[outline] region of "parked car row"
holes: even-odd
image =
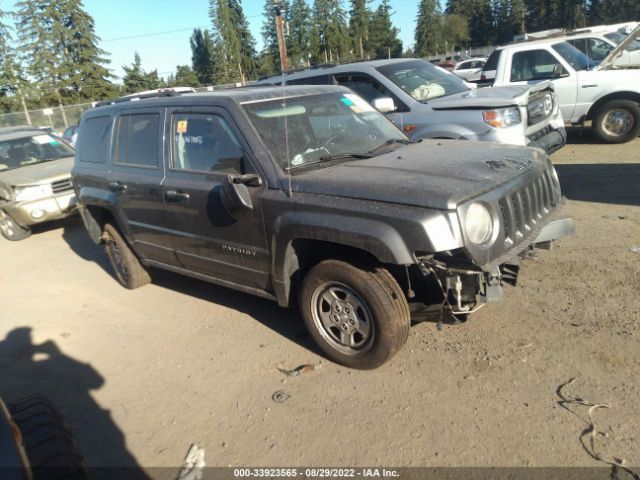
[[[484,76],[491,75],[494,87],[479,90],[452,73],[421,59],[383,60],[317,68],[264,79],[249,87],[201,93],[184,90],[150,92],[96,104],[81,117],[76,152],[64,140],[30,126],[0,130],[0,232],[11,241],[27,237],[31,225],[79,212],[92,241],[104,245],[117,279],[126,288],[137,288],[151,281],[151,267],[164,269],[274,300],[282,306],[297,305],[313,338],[330,359],[353,368],[376,368],[398,352],[408,337],[412,310],[426,310],[464,319],[488,302],[500,301],[504,284],[515,284],[522,259],[531,250],[574,232],[571,220],[559,217],[563,202],[558,177],[547,155],[566,144],[565,120],[574,124],[593,118],[595,132],[606,142],[627,141],[638,133],[639,70],[623,69],[615,60],[636,41],[637,29],[596,66],[590,57],[562,37],[523,42],[498,48],[482,67]],[[470,59],[457,73],[478,68]]]
[[[602,47],[605,33],[585,32],[570,36],[565,35],[515,43],[498,48],[489,56],[482,73],[482,80],[488,82],[493,86],[520,86],[537,84],[542,81],[552,80],[558,97],[563,117],[568,124],[581,125],[591,120],[594,133],[603,141],[609,143],[627,142],[637,137],[640,132],[640,58],[638,54],[640,46],[640,26],[628,34],[614,48]]]

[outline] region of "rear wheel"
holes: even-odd
[[[301,312],[308,330],[321,349],[333,360],[348,367],[362,369],[377,368],[391,358],[402,348],[408,337],[410,326],[409,306],[399,285],[387,270],[378,266],[368,266],[360,268],[345,262],[336,260],[326,260],[313,267],[304,278],[300,295]]]
[[[31,467],[34,480],[51,480],[55,479],[84,480],[89,478],[83,458],[63,417],[50,402],[38,395],[27,399],[8,404],[8,409],[21,434],[23,446],[25,450]]]
[[[134,289],[143,286],[151,281],[150,275],[133,252],[118,230],[113,224],[107,223],[104,228],[103,236],[106,248],[107,255],[114,270],[118,282],[123,286],[129,289]]]
[[[640,134],[640,106],[635,101],[629,100],[613,100],[601,106],[593,119],[593,128],[598,138],[602,141],[608,143],[624,143],[632,140]]]
[[[31,234],[31,230],[25,227],[18,225],[9,214],[0,209],[0,232],[5,239],[12,241],[17,241],[22,240],[28,238]]]

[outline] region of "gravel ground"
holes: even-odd
[[[77,218],[38,230],[30,239],[19,243],[0,242],[0,396],[9,401],[37,391],[46,395],[64,411],[90,466],[178,467],[193,441],[205,448],[208,466],[597,466],[581,443],[588,407],[561,403],[560,395],[611,405],[594,413],[599,429],[608,434],[597,437],[600,453],[626,459],[632,465],[640,465],[640,296],[640,255],[630,249],[640,245],[640,139],[626,145],[606,146],[574,131],[568,145],[553,156],[568,202],[564,213],[574,218],[578,233],[523,264],[518,287],[508,287],[503,302],[482,309],[463,325],[446,324],[440,331],[432,321],[415,325],[405,349],[384,367],[372,372],[351,371],[323,359],[311,343],[297,314],[261,299],[160,271],[151,285],[129,292],[114,281],[102,249],[91,243]],[[293,368],[304,363],[321,367],[294,378],[285,377],[276,367]],[[283,403],[275,403],[271,396],[280,389],[290,397]],[[572,378],[577,379],[559,391]]]

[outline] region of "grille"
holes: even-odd
[[[535,228],[537,224],[551,212],[560,200],[559,186],[550,170],[545,170],[543,174],[524,187],[502,198],[499,202],[500,210],[502,215],[505,233],[505,246],[510,247],[520,242]]]
[[[70,177],[65,179],[57,181],[52,183],[52,191],[55,195],[56,194],[68,191],[73,190],[72,182]]]

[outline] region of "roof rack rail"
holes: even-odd
[[[196,89],[189,87],[173,87],[171,88],[164,88],[135,93],[114,99],[95,102],[94,107],[98,107],[103,106],[132,101],[137,101],[151,98],[155,98],[177,96],[187,93],[195,93]]]

